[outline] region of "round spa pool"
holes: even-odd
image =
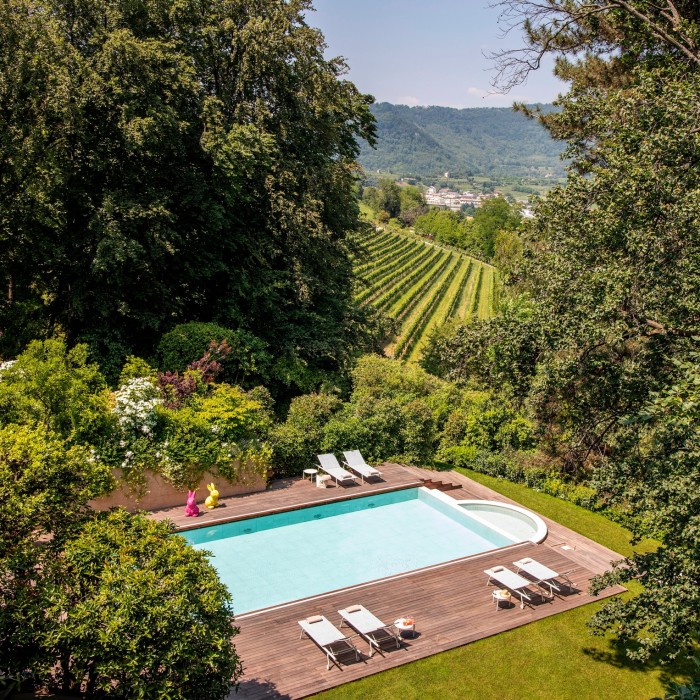
[[[531,541],[535,543],[541,543],[547,536],[547,527],[544,521],[537,515],[521,507],[500,502],[483,500],[461,500],[456,503],[474,518],[483,522],[492,528],[520,541]]]

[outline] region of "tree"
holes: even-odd
[[[594,2],[579,0],[499,0],[492,5],[502,9],[501,20],[506,32],[516,29],[522,31],[527,45],[522,48],[505,50],[492,54],[498,70],[494,84],[505,90],[523,82],[531,71],[539,68],[543,57],[551,53],[556,55],[555,74],[564,79],[590,85],[623,85],[631,67],[640,62],[670,59],[679,64],[686,64],[692,69],[700,68],[700,52],[697,23],[700,19],[700,7],[692,0],[666,0],[662,4],[645,0],[598,0]]]
[[[670,658],[690,648],[697,636],[699,563],[696,531],[698,479],[697,338],[700,333],[700,176],[697,165],[700,88],[700,7],[694,2],[548,0],[500,3],[509,11],[519,12],[528,43],[524,55],[504,56],[518,79],[532,69],[547,50],[558,55],[557,74],[571,81],[571,91],[559,101],[560,111],[541,119],[555,136],[568,139],[572,166],[566,187],[556,189],[537,206],[534,223],[525,236],[519,283],[531,291],[544,343],[528,399],[536,412],[546,444],[570,471],[583,471],[598,486],[598,496],[629,522],[637,536],[652,535],[663,543],[657,552],[634,556],[595,582],[594,591],[617,581],[641,580],[642,594],[605,605],[592,623],[598,631],[614,630],[632,658]]]
[[[594,591],[601,590],[608,585],[636,580],[643,585],[643,591],[627,602],[616,600],[605,604],[592,621],[593,627],[599,634],[613,629],[624,642],[631,657],[645,660],[653,654],[673,658],[694,648],[700,623],[700,560],[700,532],[696,524],[700,518],[700,362],[700,355],[694,353],[687,362],[676,362],[677,376],[674,382],[652,397],[639,413],[625,419],[622,440],[625,445],[624,455],[598,474],[599,492],[607,495],[610,504],[623,512],[637,539],[647,537],[658,538],[662,544],[657,550],[626,560],[594,582]]]
[[[406,226],[412,226],[418,216],[425,213],[428,209],[425,198],[419,189],[414,186],[409,185],[400,188],[399,197],[400,195],[400,209],[399,218],[402,224]]]
[[[519,212],[500,196],[483,202],[474,215],[473,220],[473,236],[485,259],[491,260],[495,252],[495,243],[498,232],[504,230],[513,230],[518,227],[520,220]]]
[[[96,364],[88,362],[88,347],[82,343],[69,350],[61,338],[43,341],[33,341],[21,355],[7,369],[0,371],[0,419],[3,423],[40,424],[74,443],[97,445],[103,441],[110,431],[109,394],[106,383]]]
[[[637,73],[637,86],[609,93],[602,104],[597,94],[578,94],[569,107],[576,115],[589,114],[590,129],[606,135],[597,142],[595,162],[589,161],[587,146],[574,144],[569,150],[585,161],[586,176],[571,173],[567,187],[553,191],[538,208],[534,226],[526,237],[528,248],[524,274],[533,299],[538,300],[539,315],[550,348],[539,368],[533,400],[542,421],[558,435],[568,433],[573,436],[566,449],[572,467],[612,448],[619,418],[635,413],[654,391],[665,384],[673,367],[668,358],[681,357],[688,351],[691,337],[700,331],[699,278],[696,261],[700,252],[698,193],[700,182],[695,164],[695,125],[700,82],[698,74],[679,74],[670,68]]]
[[[66,546],[61,561],[48,588],[47,621],[38,643],[51,650],[58,665],[45,668],[43,675],[48,685],[65,691],[82,689],[86,697],[169,697],[175,700],[225,699],[243,669],[230,642],[238,630],[232,624],[231,596],[204,553],[193,548],[184,539],[173,534],[171,525],[119,510],[95,515]]]
[[[59,559],[64,546],[79,528],[87,513],[86,505],[88,501],[107,492],[112,485],[111,475],[106,467],[95,460],[89,449],[83,446],[70,446],[55,433],[44,427],[11,424],[0,427],[0,608],[0,671],[9,678],[17,677],[25,670],[56,660],[38,640],[47,622],[44,611],[48,601],[48,586],[51,568]]]
[[[502,393],[513,397],[522,402],[528,396],[545,341],[542,335],[542,326],[534,316],[533,306],[526,296],[515,296],[503,301],[493,318],[451,328],[433,334],[427,344],[421,364],[427,370],[461,384],[477,382],[484,387],[498,386]]]
[[[401,204],[400,189],[394,180],[386,178],[379,181],[377,204],[379,210],[386,212],[390,218],[394,218],[398,217],[401,210]]]
[[[52,0],[9,0],[0,9],[1,134],[0,139],[0,275],[6,293],[0,312],[0,351],[15,355],[31,337],[63,329],[69,342],[85,340],[113,379],[126,354],[149,356],[162,333],[183,320],[209,321],[259,337],[295,376],[339,367],[355,350],[346,325],[352,309],[352,278],[345,237],[357,224],[354,163],[360,138],[374,139],[368,98],[342,77],[347,68],[341,59],[325,60],[323,37],[304,23],[308,0],[281,3],[270,0],[147,3],[138,9],[108,0],[75,6]]]
[[[271,437],[275,467],[277,475],[297,475],[301,470],[313,464],[320,445],[322,441],[323,427],[343,403],[337,396],[321,393],[300,396],[293,399],[285,422],[280,424],[273,429]]]
[[[216,344],[226,341],[231,353],[225,358],[221,378],[235,384],[243,384],[250,386],[268,381],[272,358],[267,350],[267,343],[247,332],[230,330],[213,323],[190,322],[178,325],[162,337],[158,345],[159,364],[163,371],[184,372],[188,365],[201,357],[209,348],[213,340]]]
[[[43,426],[7,425],[0,429],[0,675],[28,689],[43,688],[65,692],[81,691],[84,697],[160,697],[166,694],[173,698],[225,698],[240,672],[240,665],[229,639],[238,631],[233,626],[229,595],[203,553],[191,549],[183,539],[173,536],[169,525],[119,511],[96,514],[86,506],[90,500],[108,492],[113,484],[110,471],[86,446],[71,445]]]
[[[417,218],[414,223],[417,232],[433,236],[436,241],[464,249],[469,253],[483,258],[483,251],[475,239],[473,229],[472,222],[464,217],[459,212],[455,212],[434,208]]]

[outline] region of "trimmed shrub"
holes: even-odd
[[[272,429],[270,436],[273,452],[273,463],[276,476],[292,476],[301,474],[303,469],[311,466],[316,462],[315,457],[323,440],[323,428],[342,404],[339,398],[330,394],[315,393],[293,398],[286,421]]]

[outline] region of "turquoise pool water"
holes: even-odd
[[[500,547],[515,542],[472,518],[462,510],[448,505],[425,489],[407,489],[188,531],[183,534],[194,547],[211,551],[213,564],[232,595],[235,613],[240,614],[405,572]]]

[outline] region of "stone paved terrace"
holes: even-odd
[[[329,688],[484,638],[593,601],[587,590],[592,576],[605,570],[619,555],[544,517],[550,533],[543,544],[523,543],[412,572],[295,602],[269,610],[244,614],[236,619],[241,632],[234,641],[245,668],[238,694],[231,693],[231,698],[302,698]],[[360,496],[388,488],[405,488],[421,485],[423,479],[437,479],[459,487],[446,493],[457,499],[471,498],[513,502],[499,494],[455,472],[434,472],[393,464],[380,465],[385,478],[378,483],[322,489],[300,479],[277,482],[266,492],[227,499],[223,509],[202,514],[196,525],[316,504],[330,499]],[[326,670],[325,654],[309,639],[300,639],[298,620],[321,613],[338,626],[340,621],[337,610],[360,602],[388,624],[403,615],[414,617],[417,626],[415,639],[407,638],[403,647],[369,657],[367,644],[362,640],[356,640],[359,649],[364,653],[361,661]],[[575,588],[549,599],[534,599],[532,605],[495,608],[484,570],[499,564],[510,566],[523,556],[529,556],[560,572],[567,572]],[[165,511],[155,513],[154,517],[170,517],[179,525],[191,526],[192,518],[185,518],[179,507],[175,512]],[[599,598],[622,592],[622,587],[606,590]]]

